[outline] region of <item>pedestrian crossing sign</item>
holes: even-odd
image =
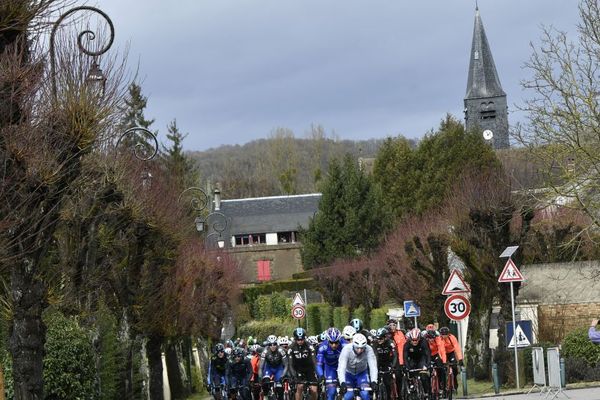
[[[524,278],[514,262],[509,258],[504,268],[499,277],[498,282],[520,282],[524,280]]]
[[[532,334],[531,320],[523,320],[521,321],[516,321],[515,331],[513,334],[513,327],[512,322],[506,323],[506,332],[507,348],[514,348],[516,344],[516,348],[523,348],[531,346],[533,341]]]
[[[420,315],[420,307],[412,300],[407,300],[409,301],[404,301],[404,316],[407,317],[419,317]]]

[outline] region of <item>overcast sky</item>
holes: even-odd
[[[304,137],[312,124],[321,124],[328,133],[334,131],[342,139],[364,139],[403,135],[413,138],[421,137],[432,128],[449,112],[461,118],[466,85],[475,9],[475,0],[96,0],[98,6],[112,17],[116,31],[115,48],[124,49],[129,43],[129,67],[134,70],[139,67],[139,78],[148,101],[146,116],[156,119],[153,128],[159,130],[163,141],[167,124],[175,117],[181,131],[190,133],[183,146],[188,150],[204,150],[224,144],[243,144],[257,138],[265,138],[277,127],[291,128],[298,137]],[[479,0],[479,7],[503,88],[507,92],[511,123],[524,119],[514,108],[526,95],[518,84],[528,73],[522,67],[530,53],[529,43],[539,39],[541,25],[551,25],[574,34],[578,17],[576,0]]]

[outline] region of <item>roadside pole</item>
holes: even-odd
[[[513,283],[511,280],[510,285],[511,297],[512,319],[513,331],[513,335],[516,334],[516,319],[515,315],[514,296],[514,292]],[[519,375],[518,360],[518,350],[517,352],[518,347],[515,340],[514,351],[515,365],[516,385],[516,389],[520,389]]]

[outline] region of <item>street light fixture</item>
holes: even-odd
[[[202,216],[209,203],[209,198],[205,191],[199,187],[191,187],[184,190],[177,199],[180,203],[184,198],[189,199],[191,209],[197,214],[194,220],[196,230],[201,233],[206,231],[207,225],[209,233],[205,238],[205,245],[210,244],[214,236],[218,236],[216,243],[219,248],[225,248],[225,242],[223,234],[228,225],[227,217],[222,213],[218,211],[211,212],[205,217]],[[215,188],[215,194],[220,194],[219,190]],[[216,204],[214,209],[218,210],[219,206]]]
[[[82,11],[87,11],[98,14],[107,22],[109,28],[110,36],[108,42],[97,50],[91,50],[83,45],[83,40],[90,42],[96,39],[96,33],[88,29],[78,33],[77,38],[77,44],[79,49],[82,53],[94,58],[91,68],[87,75],[86,82],[98,85],[99,93],[103,95],[106,79],[96,60],[97,57],[107,52],[114,42],[114,26],[112,21],[105,12],[95,7],[87,6],[79,6],[71,9],[62,14],[54,24],[50,36],[50,44],[49,48],[50,58],[50,70],[52,89],[52,97],[57,101],[56,63],[55,38],[57,30],[64,19],[77,12]]]
[[[104,75],[102,70],[96,60],[94,60],[86,78],[86,83],[92,88],[94,92],[99,94],[100,97],[103,97],[104,95],[106,83],[107,78]]]

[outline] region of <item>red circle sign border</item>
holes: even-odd
[[[455,294],[448,297],[445,302],[444,306],[444,310],[448,318],[455,321],[460,321],[467,317],[470,313],[471,309],[471,305],[469,299],[464,296],[459,294]],[[450,313],[449,306],[451,302],[458,299],[462,300],[466,307],[465,311],[461,317],[455,317]]]
[[[293,318],[297,319],[301,319],[305,317],[305,310],[304,306],[300,305],[294,305],[296,306],[292,307],[291,313]],[[296,309],[301,309],[302,311],[302,315],[301,317],[297,317],[294,313]]]

